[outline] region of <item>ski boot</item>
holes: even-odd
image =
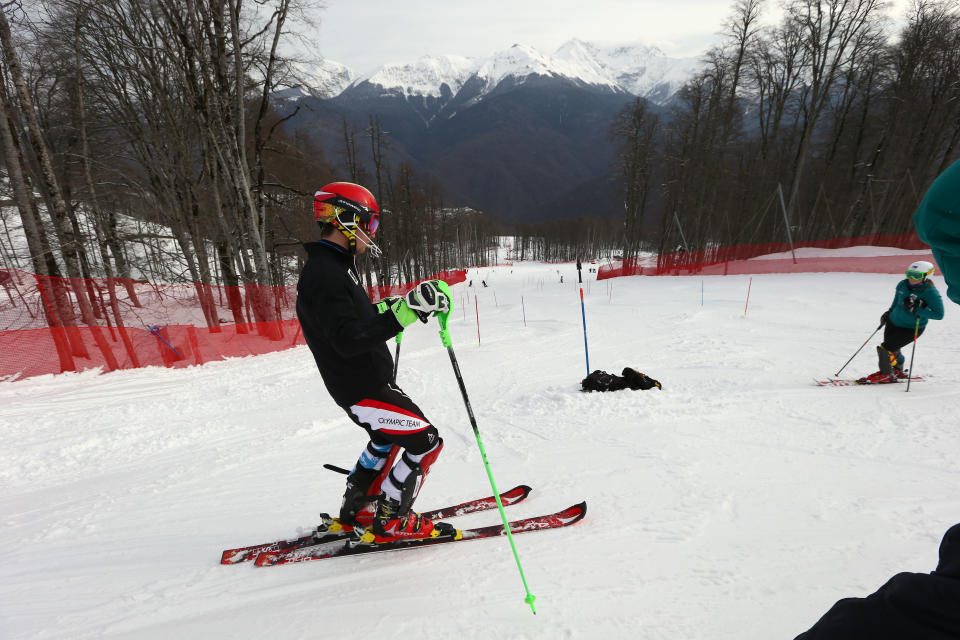
[[[905,357],[902,352],[899,351],[895,353],[896,362],[893,366],[893,374],[899,379],[904,379],[908,377],[908,371],[904,368],[905,361]]]
[[[367,527],[373,522],[373,507],[376,497],[367,495],[367,491],[376,478],[381,474],[381,470],[371,469],[359,466],[347,477],[346,487],[338,519],[335,523],[340,525],[348,531],[355,527]]]
[[[402,513],[400,501],[392,499],[384,493],[380,495],[371,527],[362,539],[366,542],[381,543],[404,539],[436,537],[434,523],[429,519],[411,510]]]
[[[858,385],[891,383],[897,381],[897,377],[892,373],[885,373],[881,371],[877,371],[877,372],[861,378],[856,381]]]
[[[448,537],[460,538],[461,532],[448,523],[434,522],[428,518],[410,509],[403,510],[401,502],[389,497],[384,493],[379,498],[372,526],[360,538],[361,542],[379,544],[409,540]]]

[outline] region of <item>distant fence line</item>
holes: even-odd
[[[623,276],[716,275],[817,272],[850,272],[895,273],[902,271],[906,265],[902,256],[834,257],[794,257],[795,250],[805,248],[835,249],[859,246],[889,247],[917,251],[930,249],[914,234],[873,234],[864,236],[816,241],[807,241],[790,244],[785,242],[714,247],[706,250],[672,253],[643,258],[633,258],[602,265],[598,271],[598,280]],[[910,259],[924,259],[923,255],[914,255]],[[782,257],[770,258],[765,257],[782,253]],[[925,257],[932,262],[932,254]]]

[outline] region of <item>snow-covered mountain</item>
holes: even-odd
[[[608,133],[616,117],[638,96],[649,100],[658,114],[702,64],[695,58],[668,58],[661,51],[638,43],[608,46],[573,39],[549,54],[520,43],[485,57],[471,58],[455,55],[425,56],[411,62],[391,62],[363,76],[331,61],[303,72],[315,86],[311,93],[290,94],[291,102],[303,100],[303,107],[286,125],[312,136],[331,160],[343,155],[344,125],[366,132],[373,116],[389,137],[391,162],[406,162],[439,181],[451,202],[492,213],[508,223],[544,220],[587,210],[613,216],[622,210],[618,189],[610,187],[617,144]]]
[[[364,81],[382,87],[387,91],[398,91],[405,96],[442,96],[444,84],[448,87],[450,94],[456,94],[476,70],[477,62],[473,59],[460,56],[445,55],[443,56],[425,56],[412,63],[390,63],[384,65],[368,76],[356,79],[353,84],[357,84]]]
[[[358,74],[347,66],[331,60],[326,59],[314,64],[302,63],[294,65],[295,79],[295,85],[278,93],[282,99],[294,99],[310,95],[320,98],[331,98],[337,96],[358,79]]]
[[[587,85],[643,97],[660,104],[665,103],[702,64],[695,58],[669,58],[658,49],[638,43],[605,47],[572,38],[551,54],[545,54],[530,46],[518,44],[484,58],[470,58],[452,55],[422,57],[414,62],[385,64],[369,75],[359,76],[340,64],[328,61],[325,66],[313,70],[312,75],[326,97],[337,95],[332,91],[339,87],[338,93],[350,87],[366,83],[379,87],[385,93],[410,97],[451,97],[474,78],[483,93],[491,92],[507,77],[519,82],[533,75],[568,79]]]
[[[587,69],[630,94],[644,97],[660,105],[668,99],[704,65],[698,58],[671,58],[666,56],[657,47],[649,47],[638,43],[605,47],[573,39],[561,46],[554,54],[554,58],[566,62],[569,68]]]

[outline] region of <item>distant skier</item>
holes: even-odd
[[[956,161],[937,177],[926,193],[914,217],[915,226],[920,239],[931,246],[933,255],[947,283],[946,295],[955,303],[960,304],[960,159]]]
[[[906,270],[906,278],[897,284],[893,301],[889,309],[882,314],[880,323],[885,325],[883,343],[877,347],[879,366],[879,371],[857,381],[863,383],[884,383],[907,377],[904,367],[905,357],[901,351],[902,347],[913,341],[915,333],[917,337],[923,333],[929,319],[938,320],[944,318],[944,309],[942,299],[934,284],[929,278],[934,272],[934,265],[926,261],[918,261],[911,264]]]
[[[432,521],[411,510],[422,480],[444,446],[436,428],[410,398],[393,383],[393,360],[385,343],[419,319],[425,323],[428,316],[451,311],[452,304],[449,286],[441,280],[424,281],[402,297],[391,297],[372,305],[358,273],[354,256],[368,251],[376,258],[381,252],[373,240],[379,225],[379,207],[369,190],[354,183],[336,182],[323,186],[314,196],[314,216],[321,229],[320,241],[304,244],[309,257],[298,280],[297,314],[306,340],[330,395],[355,423],[365,430],[370,439],[348,478],[339,517],[349,526],[371,526],[378,543],[400,538],[430,537],[435,527]]]
[[[960,545],[960,524],[955,524],[947,530],[940,544],[938,565],[932,573],[900,573],[895,575],[874,593],[864,598],[846,598],[838,601],[807,631],[797,636],[795,640],[960,640]]]

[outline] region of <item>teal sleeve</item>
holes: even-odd
[[[947,283],[947,296],[954,302],[960,305],[960,160],[957,160],[936,179],[926,193],[914,217],[915,226],[920,239],[931,247],[934,258]]]
[[[944,316],[944,307],[942,299],[937,289],[931,285],[925,289],[920,296],[927,305],[925,308],[917,308],[917,316],[928,320],[941,320]]]

